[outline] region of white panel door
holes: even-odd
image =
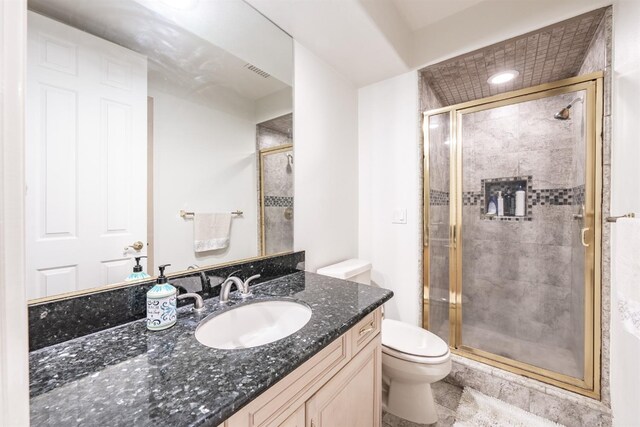
[[[146,244],[147,216],[146,196],[147,184],[147,62],[145,57],[122,47],[29,11],[28,24],[27,127],[26,136],[26,235],[27,282],[29,298],[38,298],[122,281],[131,272],[135,251],[123,249],[138,239]]]

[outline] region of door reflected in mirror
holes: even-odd
[[[293,182],[292,39],[242,0],[186,2],[178,8],[173,2],[150,0],[29,0],[28,25],[26,160],[26,271],[29,299],[40,299],[124,282],[133,271],[139,256],[143,271],[155,277],[155,265],[170,264],[173,272],[288,251],[293,249]]]

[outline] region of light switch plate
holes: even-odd
[[[407,222],[407,209],[405,208],[398,208],[394,210],[392,223],[397,224],[406,224]]]

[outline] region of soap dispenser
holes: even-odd
[[[176,311],[177,289],[168,282],[164,274],[165,268],[171,264],[167,264],[159,266],[160,273],[153,288],[147,292],[147,329],[154,331],[166,329],[172,326],[176,323],[177,314]]]
[[[124,280],[127,281],[132,281],[144,279],[151,277],[150,275],[144,272],[142,267],[140,264],[140,260],[143,258],[148,258],[145,256],[141,256],[139,257],[135,257],[136,264],[133,268],[133,272]]]
[[[502,191],[498,191],[497,204],[497,215],[500,216],[504,216],[504,199],[502,195]]]

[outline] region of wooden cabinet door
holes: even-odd
[[[380,336],[373,340],[346,366],[336,375],[306,403],[306,427],[379,427],[381,422],[381,357]]]
[[[278,427],[305,427],[305,405],[303,404],[292,414],[283,422]]]

